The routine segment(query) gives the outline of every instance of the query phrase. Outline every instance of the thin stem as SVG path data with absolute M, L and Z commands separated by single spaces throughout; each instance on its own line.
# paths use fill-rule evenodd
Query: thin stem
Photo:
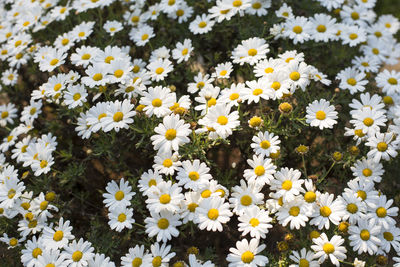
M 307 179 L 308 177 L 305 161 L 303 153 L 301 156 L 302 157 L 302 161 L 304 170 L 304 174 Z
M 317 183 L 318 184 L 320 184 L 328 175 L 335 165 L 336 163 L 336 161 L 334 161 L 328 170 L 324 175 L 324 176 L 319 179 Z

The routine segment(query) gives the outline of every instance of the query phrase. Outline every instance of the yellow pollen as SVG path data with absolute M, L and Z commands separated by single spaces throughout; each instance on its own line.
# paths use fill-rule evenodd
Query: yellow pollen
M 373 54 L 378 55 L 380 53 L 379 49 L 375 48 L 372 49 Z
M 154 98 L 156 99 L 152 100 L 152 105 L 155 107 L 160 107 L 162 104 L 162 100 L 158 98 Z
M 265 67 L 264 72 L 268 74 L 273 72 L 275 70 L 273 68 L 269 67 L 267 68 L 266 69 Z
M 252 93 L 253 93 L 253 95 L 257 96 L 263 93 L 263 90 L 259 88 L 255 89 L 254 89 Z
M 330 254 L 334 252 L 335 250 L 334 246 L 330 243 L 325 243 L 323 246 L 323 250 L 326 254 Z
M 240 202 L 241 200 L 241 204 L 244 206 L 248 206 L 252 204 L 252 198 L 248 195 L 244 195 L 243 197 L 242 195 Z
M 164 194 L 160 196 L 159 200 L 161 204 L 166 204 L 170 203 L 171 199 L 171 198 L 169 194 Z
M 17 47 L 23 43 L 21 42 L 23 41 L 19 40 L 17 41 L 16 41 L 14 45 L 16 46 L 14 47 Z
M 55 92 L 56 91 L 57 91 L 61 89 L 62 85 L 61 83 L 56 83 L 58 84 L 55 84 L 53 88 Z
M 156 256 L 152 261 L 152 266 L 155 267 L 160 267 L 162 263 L 162 259 L 161 256 Z
M 359 13 L 355 12 L 352 12 L 351 14 L 351 18 L 354 20 L 358 20 L 360 18 Z
M 365 241 L 366 241 L 370 239 L 370 232 L 368 230 L 364 229 L 360 232 L 360 238 Z
M 124 114 L 120 111 L 116 112 L 113 116 L 113 121 L 118 122 L 122 121 L 123 119 Z
M 65 46 L 69 43 L 69 39 L 65 38 L 61 41 L 61 43 L 64 47 Z
M 209 210 L 207 216 L 208 214 L 208 218 L 212 220 L 216 220 L 217 219 L 219 215 L 219 211 L 216 209 L 213 208 Z
M 212 99 L 208 100 L 207 104 L 209 108 L 210 107 L 216 105 L 216 103 L 217 103 L 215 98 L 211 98 Z
M 62 240 L 64 235 L 63 236 L 63 231 L 59 230 L 55 232 L 53 236 L 53 240 L 57 242 Z
M 163 162 L 163 166 L 168 168 L 172 166 L 173 165 L 173 161 L 170 159 L 165 159 Z
M 317 238 L 321 235 L 320 234 L 318 231 L 314 230 L 312 231 L 311 231 L 309 235 L 311 240 L 315 238 Z
M 212 192 L 209 190 L 208 189 L 204 190 L 201 194 L 202 199 L 203 198 L 207 198 L 210 197 Z
M 270 146 L 270 142 L 266 140 L 264 140 L 260 143 L 260 147 L 264 149 L 268 149 Z
M 14 197 L 16 194 L 16 190 L 12 189 L 9 190 L 7 195 L 9 199 L 15 198 Z
M 160 67 L 156 69 L 155 72 L 155 73 L 159 75 L 163 73 L 164 72 L 164 68 Z
M 293 184 L 292 181 L 288 180 L 285 180 L 282 184 L 282 189 L 287 190 L 285 191 L 289 191 L 292 187 Z
M 379 218 L 383 218 L 386 217 L 387 213 L 387 211 L 384 207 L 380 207 L 376 209 L 376 213 Z
M 114 196 L 117 201 L 121 201 L 124 197 L 124 192 L 120 190 L 116 192 Z
M 326 113 L 324 111 L 320 110 L 321 111 L 316 112 L 316 119 L 320 120 L 324 120 L 326 117 Z
M 227 70 L 223 70 L 220 72 L 220 76 L 225 76 L 227 74 Z
M 98 121 L 99 121 L 103 118 L 107 116 L 106 113 L 101 113 L 98 117 Z
M 298 216 L 300 212 L 300 208 L 298 206 L 294 206 L 290 208 L 289 213 L 290 215 L 296 217 Z
M 357 197 L 359 197 L 363 200 L 365 200 L 367 197 L 367 195 L 365 191 L 361 190 L 360 189 L 357 193 Z
M 229 99 L 233 101 L 239 98 L 239 94 L 237 93 L 232 93 L 229 98 Z
M 300 78 L 300 73 L 296 71 L 292 72 L 290 75 L 290 79 L 294 81 L 298 81 Z
M 9 112 L 7 111 L 3 111 L 1 114 L 1 118 L 3 119 L 8 117 L 9 116 Z
M 118 78 L 122 77 L 122 76 L 124 73 L 124 71 L 120 69 L 119 69 L 115 71 L 114 72 L 114 76 Z
M 299 261 L 299 267 L 309 267 L 309 261 L 307 259 L 301 258 Z
M 301 26 L 294 26 L 292 30 L 293 30 L 294 33 L 299 34 L 303 32 L 303 30 Z
M 243 263 L 247 263 L 247 264 L 252 262 L 254 259 L 254 254 L 252 252 L 248 251 L 244 252 L 241 256 L 241 259 Z
M 15 58 L 17 59 L 21 59 L 23 56 L 23 54 L 21 53 L 17 53 L 19 54 L 16 54 Z
M 257 55 L 258 51 L 256 49 L 252 48 L 248 50 L 248 54 L 249 56 L 253 56 Z
M 187 207 L 187 209 L 191 212 L 195 212 L 195 210 L 198 206 L 198 204 L 196 203 L 190 203 Z
M 234 0 L 236 1 L 232 1 L 234 2 L 232 3 L 234 7 L 240 7 L 242 5 L 242 1 L 238 0 Z
M 36 227 L 38 222 L 36 221 L 38 220 L 33 220 L 28 223 L 28 228 L 35 228 Z
M 32 257 L 34 258 L 38 258 L 39 255 L 42 255 L 42 250 L 40 248 L 37 248 L 33 249 L 32 253 Z
M 176 11 L 176 14 L 179 18 L 180 17 L 184 15 L 184 10 L 180 9 Z
M 348 204 L 346 208 L 348 209 L 346 210 L 352 214 L 356 213 L 358 210 L 358 206 L 356 204 L 352 203 Z
M 398 83 L 397 79 L 396 79 L 392 77 L 388 79 L 388 83 L 390 83 L 392 85 L 397 85 Z
M 34 115 L 36 112 L 36 108 L 31 108 L 30 113 L 30 115 Z
M 75 262 L 79 262 L 81 259 L 83 255 L 84 254 L 80 251 L 75 251 L 72 255 L 72 260 Z
M 54 65 L 58 64 L 59 60 L 57 59 L 53 59 L 50 61 L 50 65 L 52 66 L 56 66 Z
M 184 48 L 181 53 L 183 56 L 187 55 L 189 50 L 187 49 L 189 48 Z
M 47 209 L 48 205 L 48 201 L 44 200 L 46 201 L 42 201 L 40 204 L 40 210 L 42 210 L 42 211 Z
M 40 166 L 42 169 L 47 167 L 48 163 L 46 160 L 41 160 L 40 162 Z
M 374 120 L 372 118 L 365 118 L 363 121 L 364 125 L 368 126 L 369 128 L 372 124 L 373 126 Z
M 202 21 L 198 24 L 199 28 L 205 28 L 207 25 L 208 24 L 204 21 Z
M 368 177 L 372 175 L 372 173 L 373 173 L 371 169 L 367 168 L 365 168 L 364 170 L 363 168 L 362 174 L 366 177 Z
M 377 147 L 378 151 L 382 152 L 386 151 L 388 147 L 387 143 L 383 142 L 379 142 L 377 145 Z
M 257 218 L 251 218 L 249 222 L 252 227 L 254 227 L 258 226 L 260 222 L 259 221 Z
M 126 214 L 122 213 L 118 215 L 117 219 L 119 222 L 123 222 L 126 221 Z
M 280 82 L 275 81 L 275 82 L 272 83 L 271 88 L 272 88 L 276 91 L 280 89 L 281 85 Z
M 137 257 L 133 259 L 132 263 L 132 267 L 140 267 L 142 264 L 142 259 L 138 257 Z
M 254 170 L 254 172 L 257 176 L 261 176 L 265 174 L 265 168 L 261 165 L 257 166 Z
M 168 228 L 169 226 L 169 221 L 167 219 L 163 218 L 162 218 L 158 221 L 157 225 L 160 229 L 164 229 L 163 230 Z
M 165 134 L 165 138 L 170 141 L 176 138 L 177 131 L 174 129 L 168 129 Z
M 188 174 L 189 178 L 193 181 L 197 181 L 199 178 L 200 177 L 198 172 L 193 171 Z
M 25 210 L 28 210 L 30 207 L 30 203 L 26 202 L 23 203 L 22 202 L 20 206 Z
M 347 81 L 348 84 L 352 86 L 355 86 L 357 83 L 356 79 L 352 78 L 349 78 Z
M 157 184 L 156 180 L 155 179 L 152 179 L 148 182 L 148 186 L 151 187 L 152 186 L 156 186 Z
M 228 122 L 228 118 L 225 116 L 220 116 L 217 118 L 217 122 L 221 125 L 226 125 Z
M 257 116 L 255 116 L 251 118 L 249 122 L 249 125 L 252 127 L 256 127 L 260 126 L 262 122 L 263 122 L 261 118 Z
M 316 198 L 316 196 L 315 192 L 311 191 L 309 191 L 304 194 L 304 198 L 307 203 L 311 203 L 315 202 Z
M 15 238 L 11 238 L 9 242 L 10 246 L 14 247 L 15 246 L 18 244 L 18 240 Z
M 95 81 L 99 81 L 103 79 L 103 75 L 101 73 L 97 73 L 93 75 L 92 79 Z
M 388 232 L 384 232 L 383 235 L 384 238 L 388 241 L 393 241 L 394 237 L 392 233 Z
M 320 215 L 324 217 L 329 217 L 332 212 L 330 208 L 328 206 L 324 206 L 320 208 Z
M 327 30 L 326 26 L 321 24 L 322 25 L 318 25 L 317 27 L 317 31 L 321 33 L 326 32 L 326 28 Z
M 363 129 L 357 129 L 354 131 L 355 135 L 358 135 L 356 136 L 361 137 L 365 136 L 365 135 L 362 130 Z
M 200 89 L 204 87 L 205 85 L 205 83 L 201 81 L 202 82 L 198 82 L 196 86 L 196 87 Z
M 141 38 L 143 42 L 144 41 L 146 40 L 150 37 L 149 36 L 148 34 L 143 34 Z

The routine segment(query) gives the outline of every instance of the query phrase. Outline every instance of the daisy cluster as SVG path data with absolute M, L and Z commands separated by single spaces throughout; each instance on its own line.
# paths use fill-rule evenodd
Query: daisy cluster
M 21 245 L 21 263 L 29 267 L 73 266 L 117 266 L 107 255 L 97 253 L 90 242 L 73 235 L 70 221 L 56 214 L 62 208 L 54 206 L 55 193 L 34 193 L 23 180 L 30 172 L 18 173 L 28 166 L 35 176 L 47 176 L 55 162 L 57 139 L 52 133 L 41 133 L 41 124 L 37 118 L 45 116 L 45 106 L 52 105 L 73 115 L 68 123 L 75 124 L 76 135 L 83 139 L 90 139 L 99 133 L 126 134 L 131 131 L 141 134 L 153 149 L 151 158 L 152 166 L 134 181 L 122 178 L 119 182 L 111 181 L 106 186 L 103 201 L 107 209 L 110 229 L 119 232 L 141 226 L 152 243 L 149 247 L 137 244 L 120 258 L 120 266 L 170 266 L 175 255 L 171 242 L 182 235 L 181 227 L 192 226 L 203 232 L 222 232 L 235 227 L 241 237 L 223 258 L 228 266 L 267 266 L 271 261 L 265 250 L 271 228 L 278 226 L 310 236 L 308 246 L 291 251 L 286 261 L 291 266 L 323 266 L 329 262 L 338 266 L 350 257 L 354 266 L 364 266 L 365 262 L 347 255 L 394 256 L 395 266 L 400 266 L 400 230 L 396 225 L 398 210 L 391 199 L 377 189 L 385 172 L 383 163 L 396 157 L 400 146 L 400 72 L 380 69 L 384 65 L 392 65 L 398 62 L 400 47 L 394 36 L 400 28 L 400 22 L 391 15 L 377 16 L 373 10 L 376 0 L 318 0 L 319 4 L 334 14 L 320 13 L 312 17 L 296 16 L 290 6 L 284 3 L 273 10 L 271 0 L 227 0 L 207 1 L 210 8 L 199 15 L 189 0 L 163 0 L 151 5 L 145 1 L 88 0 L 70 1 L 64 6 L 57 1 L 6 0 L 0 3 L 0 59 L 2 63 L 1 82 L 5 89 L 17 87 L 27 65 L 33 66 L 45 77 L 39 86 L 29 92 L 30 98 L 22 108 L 10 102 L 0 105 L 0 127 L 7 133 L 0 145 L 0 216 L 17 221 L 19 235 L 12 236 L 5 233 L 1 239 L 11 249 Z M 280 119 L 293 113 L 290 97 L 308 93 L 310 86 L 325 88 L 337 83 L 337 93 L 348 94 L 349 121 L 344 121 L 333 99 L 310 99 L 299 120 L 303 128 L 313 127 L 326 131 L 332 130 L 341 122 L 346 125 L 344 136 L 351 136 L 357 144 L 351 148 L 359 153 L 358 146 L 366 146 L 370 150 L 349 166 L 354 176 L 337 196 L 320 188 L 330 170 L 316 179 L 299 168 L 290 168 L 279 160 L 286 141 L 268 127 L 272 119 L 261 114 L 265 105 L 279 104 Z M 281 20 L 270 28 L 270 39 L 256 36 L 240 40 L 229 54 L 230 60 L 217 63 L 209 69 L 200 68 L 183 89 L 168 84 L 169 79 L 190 67 L 196 56 L 196 36 L 204 36 L 218 26 L 245 15 L 260 17 L 272 15 Z M 251 132 L 246 167 L 233 187 L 227 188 L 215 174 L 205 152 L 202 157 L 187 156 L 185 149 L 198 143 L 214 146 L 226 142 L 247 126 Z M 295 45 L 310 42 L 341 42 L 360 53 L 333 80 L 308 62 L 304 53 L 296 50 L 275 51 L 268 42 L 272 40 L 287 39 Z M 95 21 L 81 21 L 52 40 L 41 43 L 35 41 L 35 34 L 49 29 L 72 16 L 106 8 L 114 4 L 122 6 L 122 15 L 97 25 Z M 156 24 L 163 17 L 177 23 L 194 37 L 175 41 L 173 46 L 163 46 L 153 49 L 152 42 L 158 35 Z M 137 193 L 142 196 L 148 215 L 143 219 L 145 226 L 137 224 L 134 218 L 133 198 Z M 110 38 L 128 36 L 129 43 L 125 45 L 95 45 L 90 41 L 99 36 L 101 30 Z M 192 252 L 187 260 L 176 262 L 173 266 L 217 266 L 210 261 L 203 262 Z M 138 128 L 138 121 L 145 123 L 151 134 L 146 137 L 144 129 Z M 248 71 L 245 77 L 238 77 L 237 71 L 245 65 Z M 309 147 L 299 146 L 296 151 L 303 157 Z M 147 47 L 152 49 L 141 57 L 137 51 Z M 340 152 L 332 157 L 338 162 L 343 158 Z

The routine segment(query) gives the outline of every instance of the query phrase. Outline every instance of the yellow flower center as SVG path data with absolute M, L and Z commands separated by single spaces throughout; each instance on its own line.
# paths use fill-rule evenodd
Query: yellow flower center
M 361 137 L 365 136 L 365 135 L 362 130 L 363 129 L 357 129 L 354 131 L 355 135 L 358 135 L 356 136 Z
M 326 254 L 330 254 L 334 252 L 335 250 L 334 246 L 330 243 L 325 243 L 323 246 L 323 250 Z
M 363 122 L 367 127 L 371 127 L 369 126 L 373 125 L 374 121 L 373 119 L 368 117 L 369 118 L 365 118 L 363 121 Z
M 299 267 L 309 267 L 309 261 L 303 258 L 299 260 Z
M 289 191 L 292 187 L 292 181 L 288 180 L 286 180 L 282 183 L 281 187 L 282 185 L 282 189 L 287 190 L 285 191 Z
M 164 194 L 160 196 L 159 200 L 161 204 L 168 204 L 171 200 L 171 198 L 169 194 Z
M 99 81 L 103 79 L 103 75 L 101 73 L 97 73 L 93 75 L 92 79 L 95 81 Z
M 392 77 L 393 78 L 389 78 L 388 80 L 388 84 L 389 83 L 392 85 L 397 85 L 398 83 L 397 79 L 396 79 Z
M 69 39 L 65 38 L 64 38 L 61 43 L 62 43 L 63 46 L 67 45 L 69 43 Z
M 190 172 L 188 176 L 189 176 L 189 178 L 193 181 L 197 181 L 199 178 L 200 177 L 198 172 L 194 171 L 193 171 L 191 172 Z
M 332 212 L 330 208 L 328 206 L 324 206 L 320 208 L 320 215 L 324 217 L 329 217 Z
M 115 194 L 115 198 L 117 201 L 121 201 L 124 197 L 124 192 L 120 190 L 121 191 L 117 191 Z
M 209 107 L 216 105 L 216 99 L 215 98 L 211 98 L 211 99 L 207 101 L 208 108 Z
M 201 194 L 202 199 L 203 198 L 207 198 L 210 197 L 212 192 L 209 190 L 208 189 L 204 190 Z
M 170 141 L 176 138 L 177 131 L 174 129 L 168 129 L 165 134 L 165 138 Z
M 351 18 L 354 20 L 358 20 L 360 18 L 359 13 L 355 12 L 352 12 L 351 14 Z
M 85 36 L 85 32 L 79 32 L 78 36 L 80 37 L 84 37 Z
M 148 34 L 143 34 L 141 38 L 143 42 L 144 41 L 147 40 L 149 36 Z
M 32 228 L 31 229 L 36 227 L 38 222 L 36 221 L 38 220 L 33 220 L 28 223 L 28 228 Z
M 3 111 L 1 114 L 1 118 L 3 119 L 8 117 L 9 116 L 9 112 L 7 111 Z
M 299 215 L 300 211 L 300 208 L 298 206 L 294 206 L 290 208 L 289 213 L 290 215 L 295 217 Z
M 168 228 L 169 226 L 169 221 L 167 220 L 168 219 L 162 218 L 158 221 L 157 225 L 160 229 L 164 229 L 163 230 Z
M 356 204 L 352 203 L 351 203 L 347 205 L 347 211 L 353 214 L 357 212 L 358 210 L 358 206 Z
M 240 202 L 241 200 L 241 204 L 244 206 L 248 206 L 252 204 L 252 198 L 248 195 L 244 195 L 243 197 L 242 195 Z
M 229 98 L 229 99 L 233 101 L 239 98 L 239 94 L 237 93 L 232 93 Z
M 372 170 L 368 168 L 364 168 L 366 169 L 363 169 L 362 174 L 366 177 L 368 177 L 372 175 Z
M 184 15 L 184 10 L 180 9 L 176 11 L 176 14 L 179 18 L 180 17 Z
M 160 267 L 162 263 L 162 259 L 161 256 L 156 256 L 152 261 L 152 266 L 155 267 Z
M 53 59 L 50 61 L 50 65 L 52 66 L 56 65 L 59 61 L 58 59 Z
M 292 72 L 290 75 L 290 79 L 294 81 L 298 81 L 300 78 L 300 73 L 296 71 Z
M 321 24 L 322 25 L 318 25 L 317 27 L 317 31 L 321 33 L 326 32 L 326 28 L 327 30 L 326 26 Z
M 270 146 L 270 142 L 268 140 L 264 140 L 260 143 L 260 147 L 264 149 L 268 149 Z
M 204 21 L 202 21 L 198 24 L 199 28 L 205 28 L 207 25 L 208 24 Z
M 163 166 L 168 168 L 172 166 L 173 165 L 173 161 L 170 159 L 165 159 L 163 162 Z
M 13 247 L 17 245 L 18 244 L 18 240 L 15 238 L 11 238 L 9 242 L 9 245 Z
M 387 143 L 383 142 L 379 142 L 377 145 L 377 147 L 378 151 L 382 152 L 386 151 L 388 147 Z
M 303 32 L 303 31 L 302 27 L 297 25 L 298 26 L 294 26 L 292 30 L 293 30 L 294 33 L 299 34 Z
M 243 263 L 247 263 L 247 264 L 252 262 L 254 259 L 254 254 L 252 252 L 248 251 L 244 252 L 241 256 L 241 259 Z
M 34 258 L 38 258 L 39 255 L 42 255 L 42 250 L 40 248 L 37 248 L 33 249 L 32 253 L 32 257 Z
M 370 239 L 370 232 L 368 230 L 364 229 L 360 232 L 360 238 L 365 241 L 366 241 Z
M 387 211 L 384 207 L 380 207 L 376 209 L 376 213 L 379 218 L 383 218 L 386 217 L 387 213 Z
M 119 213 L 117 220 L 120 222 L 124 222 L 126 219 L 126 214 L 122 213 L 120 215 Z
M 59 230 L 55 232 L 53 236 L 53 240 L 57 242 L 62 240 L 64 235 L 63 236 L 63 231 Z
M 388 232 L 384 232 L 383 235 L 384 238 L 388 241 L 393 241 L 394 237 L 392 233 Z
M 254 170 L 254 172 L 257 176 L 261 176 L 264 175 L 265 171 L 265 168 L 261 165 L 257 166 Z
M 81 259 L 83 255 L 84 254 L 80 251 L 75 251 L 72 255 L 72 260 L 75 262 L 79 262 Z
M 25 210 L 28 210 L 30 207 L 30 203 L 26 202 L 23 203 L 22 202 L 20 206 Z
M 275 70 L 273 68 L 269 67 L 267 68 L 266 69 L 265 67 L 264 72 L 268 74 L 273 72 Z
M 272 88 L 276 91 L 280 89 L 281 85 L 280 82 L 275 81 L 275 82 L 272 83 L 271 88 Z
M 182 53 L 183 56 L 187 55 L 189 50 L 187 49 L 189 48 L 184 48 L 181 53 Z
M 254 227 L 258 226 L 260 222 L 259 221 L 257 218 L 253 218 L 249 220 L 251 221 L 249 222 L 252 227 Z
M 187 207 L 187 209 L 191 212 L 195 212 L 195 210 L 198 206 L 198 204 L 196 203 L 190 203 Z
M 105 63 L 111 64 L 109 63 L 116 58 L 112 57 L 114 56 L 107 56 L 105 59 Z
M 259 88 L 255 89 L 254 89 L 252 93 L 253 93 L 253 95 L 257 96 L 263 93 L 263 90 Z
M 355 33 L 351 33 L 349 36 L 350 39 L 353 40 L 357 39 L 358 37 L 359 36 Z
M 228 118 L 225 116 L 219 116 L 217 120 L 217 122 L 221 125 L 226 125 L 228 122 Z
M 252 48 L 248 50 L 248 54 L 249 56 L 253 56 L 257 55 L 258 51 L 256 49 Z
M 47 209 L 48 205 L 48 201 L 45 200 L 41 202 L 39 208 L 40 206 L 40 210 L 42 210 L 42 211 Z
M 223 70 L 220 72 L 220 76 L 225 76 L 227 74 L 227 70 Z
M 155 179 L 152 179 L 148 182 L 148 186 L 151 187 L 152 186 L 156 186 L 157 184 L 156 180 Z
M 161 74 L 164 72 L 164 68 L 160 67 L 155 70 L 156 74 L 160 75 Z
M 76 101 L 77 101 L 81 98 L 81 94 L 79 93 L 75 93 L 73 96 L 73 100 Z
M 116 112 L 113 116 L 113 120 L 116 122 L 119 122 L 123 120 L 123 113 L 120 111 Z
M 310 237 L 310 239 L 318 238 L 320 235 L 320 233 L 318 231 L 314 230 L 312 231 L 311 231 L 309 235 Z
M 326 117 L 326 113 L 324 111 L 320 110 L 321 111 L 316 112 L 316 119 L 320 120 L 324 120 Z
M 357 193 L 357 196 L 361 198 L 363 200 L 365 200 L 367 197 L 367 195 L 365 191 L 361 190 L 360 189 Z
M 213 208 L 209 210 L 207 216 L 208 214 L 208 218 L 212 220 L 216 220 L 217 219 L 219 215 L 219 211 L 216 209 Z
M 315 202 L 316 198 L 316 196 L 315 192 L 311 191 L 309 191 L 304 194 L 304 198 L 307 203 L 311 203 Z
M 137 257 L 133 259 L 132 263 L 132 267 L 140 267 L 142 264 L 142 259 L 138 257 Z
M 118 78 L 122 77 L 122 76 L 124 73 L 124 71 L 120 69 L 119 69 L 115 71 L 114 72 L 114 76 Z

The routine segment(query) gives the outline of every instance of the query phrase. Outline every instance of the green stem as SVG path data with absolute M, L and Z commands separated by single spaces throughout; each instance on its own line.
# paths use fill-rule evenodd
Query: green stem
M 326 173 L 318 180 L 317 185 L 319 185 L 328 175 L 334 166 L 335 166 L 336 162 L 334 161 Z

